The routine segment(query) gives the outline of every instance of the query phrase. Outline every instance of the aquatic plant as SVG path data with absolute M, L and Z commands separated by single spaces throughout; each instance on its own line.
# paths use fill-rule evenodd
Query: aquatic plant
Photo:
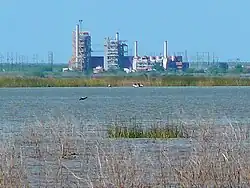
M 141 138 L 158 139 L 177 138 L 183 138 L 188 137 L 187 132 L 185 135 L 183 132 L 178 126 L 168 126 L 168 125 L 164 127 L 159 127 L 153 126 L 150 128 L 143 129 L 142 127 L 137 127 L 139 126 L 134 127 L 114 126 L 109 127 L 108 132 L 108 137 L 111 138 Z

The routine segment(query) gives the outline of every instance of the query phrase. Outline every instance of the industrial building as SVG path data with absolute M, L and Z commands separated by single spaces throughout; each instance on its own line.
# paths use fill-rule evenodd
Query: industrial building
M 157 56 L 138 56 L 138 41 L 134 41 L 134 56 L 128 56 L 128 45 L 125 40 L 121 40 L 118 31 L 113 39 L 109 37 L 104 39 L 104 56 L 91 56 L 92 49 L 91 44 L 91 34 L 87 31 L 82 31 L 81 24 L 81 20 L 79 20 L 80 23 L 76 25 L 76 27 L 72 34 L 72 55 L 68 68 L 64 68 L 63 71 L 81 71 L 79 72 L 88 71 L 101 72 L 103 71 L 127 69 L 134 71 L 152 71 L 156 65 L 160 66 L 164 68 L 164 70 L 170 69 L 181 70 L 187 69 L 188 65 L 182 61 L 182 56 L 168 56 L 168 42 L 164 40 L 163 51 L 163 55 Z
M 135 71 L 152 71 L 154 66 L 158 64 L 161 66 L 163 66 L 164 69 L 167 69 L 167 58 L 168 60 L 167 53 L 168 55 L 167 48 L 167 41 L 164 42 L 164 51 L 163 56 L 139 56 L 138 53 L 138 41 L 135 41 L 134 44 L 134 53 L 132 69 Z
M 166 70 L 177 70 L 185 71 L 188 67 L 189 69 L 189 64 L 187 63 L 183 63 L 182 56 L 168 56 L 168 42 L 166 41 L 164 41 L 163 50 L 163 56 L 139 56 L 138 53 L 138 41 L 135 41 L 134 44 L 134 54 L 132 66 L 133 71 L 151 71 L 153 70 L 155 65 L 157 65 L 161 66 Z
M 122 61 L 123 57 L 128 55 L 128 46 L 126 42 L 127 41 L 121 40 L 120 41 L 119 34 L 117 31 L 115 38 L 105 38 L 104 47 L 104 67 L 103 65 L 104 71 L 112 70 L 116 70 L 121 68 Z
M 170 56 L 168 57 L 167 70 L 178 71 L 186 71 L 189 67 L 189 63 L 185 62 L 183 62 L 183 60 L 182 56 Z
M 73 31 L 72 36 L 72 56 L 70 61 L 69 62 L 69 70 L 76 71 L 81 71 L 88 70 L 90 65 L 91 57 L 91 36 L 89 32 L 87 31 L 82 31 L 79 23 L 78 25 L 77 23 L 75 31 Z
M 102 56 L 91 56 L 90 67 L 90 69 L 93 69 L 100 66 L 103 67 L 104 67 L 104 57 Z M 121 62 L 120 63 L 120 68 L 122 69 L 127 68 L 131 68 L 132 66 L 132 64 L 133 56 L 124 56 L 120 58 Z

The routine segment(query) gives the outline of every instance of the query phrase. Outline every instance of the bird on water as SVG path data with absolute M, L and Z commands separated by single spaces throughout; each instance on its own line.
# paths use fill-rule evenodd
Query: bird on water
M 82 97 L 78 100 L 83 100 L 87 99 L 87 97 Z

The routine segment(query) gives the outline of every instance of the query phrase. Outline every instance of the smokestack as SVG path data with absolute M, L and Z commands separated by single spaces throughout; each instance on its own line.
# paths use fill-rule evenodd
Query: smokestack
M 76 45 L 75 49 L 76 47 L 75 51 L 76 55 L 75 53 L 76 58 L 76 62 L 78 62 L 79 52 L 79 24 L 76 25 L 75 38 Z
M 115 36 L 117 42 L 118 40 L 119 42 L 119 32 L 116 32 L 116 38 Z
M 168 52 L 167 41 L 164 41 L 164 58 L 167 58 L 168 54 Z
M 137 57 L 138 55 L 138 41 L 135 41 L 134 44 L 134 56 Z

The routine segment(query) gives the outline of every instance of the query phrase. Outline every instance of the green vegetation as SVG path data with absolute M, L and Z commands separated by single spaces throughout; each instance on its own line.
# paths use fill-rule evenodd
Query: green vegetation
M 132 127 L 113 126 L 108 129 L 108 137 L 111 138 L 142 138 L 159 139 L 178 138 L 185 138 L 187 134 L 185 134 L 176 126 L 177 127 L 172 127 L 168 126 L 163 128 L 159 127 L 153 127 L 149 129 L 144 129 L 138 126 Z
M 99 87 L 106 86 L 109 84 L 112 86 L 130 86 L 134 83 L 140 82 L 146 86 L 250 86 L 250 80 L 246 78 L 234 77 L 219 77 L 185 76 L 162 76 L 154 77 L 145 75 L 143 76 L 131 77 L 127 76 L 121 77 L 111 77 L 87 78 L 88 77 L 80 78 L 50 78 L 28 77 L 0 77 L 0 87 L 91 87 L 91 86 L 95 87 Z

